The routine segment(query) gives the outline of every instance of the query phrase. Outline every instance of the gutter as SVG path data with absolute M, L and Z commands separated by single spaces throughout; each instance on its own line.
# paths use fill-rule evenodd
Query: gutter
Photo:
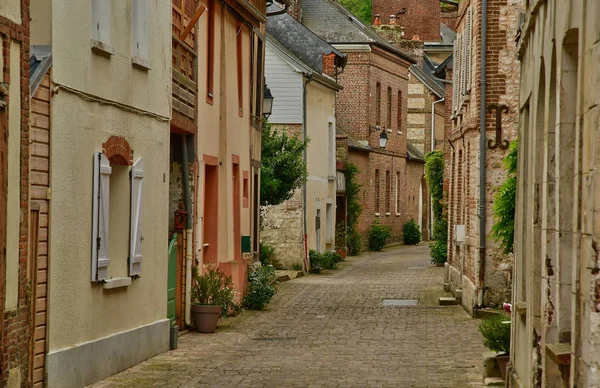
M 308 240 L 307 242 L 307 213 L 306 209 L 307 197 L 307 186 L 305 181 L 302 188 L 303 223 L 304 252 L 304 266 L 306 271 L 309 272 Z M 310 73 L 306 75 L 307 80 L 303 82 L 303 108 L 302 138 L 304 142 L 307 137 L 307 108 L 306 104 L 307 98 L 306 99 L 307 91 L 307 85 L 313 81 L 313 75 L 314 74 Z M 307 161 L 307 150 L 305 149 L 303 153 L 303 161 L 306 167 Z
M 441 99 L 433 102 L 431 106 L 432 111 L 431 112 L 431 152 L 435 151 L 435 106 L 437 104 L 445 101 L 445 97 L 442 97 Z M 433 238 L 433 207 L 431 194 L 431 190 L 429 190 L 430 213 L 429 226 L 429 237 L 431 241 Z
M 480 239 L 479 256 L 479 276 L 478 307 L 483 307 L 484 297 L 485 264 L 486 248 L 486 153 L 487 149 L 486 138 L 486 97 L 487 87 L 486 80 L 487 34 L 488 14 L 488 0 L 482 0 L 481 43 L 480 74 L 480 135 L 480 161 L 479 165 L 480 181 L 479 206 L 480 226 L 479 235 Z

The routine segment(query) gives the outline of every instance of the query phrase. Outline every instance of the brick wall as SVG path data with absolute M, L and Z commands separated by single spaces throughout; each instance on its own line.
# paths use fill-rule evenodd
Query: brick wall
M 443 10 L 441 14 L 441 22 L 445 24 L 447 26 L 454 30 L 456 30 L 456 29 L 458 22 L 458 11 L 454 10 L 455 11 Z
M 481 0 L 474 0 L 469 3 L 461 2 L 459 10 L 458 34 L 465 30 L 467 6 L 473 7 L 473 24 L 471 68 L 472 72 L 470 98 L 466 98 L 458 113 L 451 121 L 451 127 L 446 127 L 446 137 L 453 145 L 445 148 L 446 164 L 445 183 L 447 187 L 449 223 L 448 260 L 456 273 L 462 272 L 463 283 L 450 286 L 464 289 L 466 285 L 475 289 L 479 288 L 479 192 L 480 150 L 479 146 L 480 68 L 480 50 Z M 509 106 L 509 113 L 502 115 L 502 138 L 511 141 L 517 136 L 517 126 L 519 96 L 518 92 L 519 68 L 514 40 L 520 6 L 509 0 L 490 0 L 488 4 L 487 88 L 486 105 L 501 104 Z M 496 242 L 488 237 L 486 245 L 485 286 L 486 287 L 484 305 L 497 305 L 509 300 L 511 294 L 510 273 L 513 259 L 501 253 Z M 507 151 L 499 147 L 494 149 L 487 148 L 486 171 L 486 234 L 494 223 L 491 206 L 498 187 L 502 184 L 506 176 L 502 163 Z M 466 237 L 464 245 L 453 244 L 453 225 L 465 225 Z M 486 119 L 487 139 L 495 138 L 495 113 L 488 113 Z M 473 306 L 463 299 L 463 304 L 469 312 Z M 454 72 L 460 71 L 458 63 L 454 63 Z
M 417 35 L 421 41 L 436 42 L 440 41 L 440 30 L 441 10 L 439 0 L 421 0 L 417 1 L 411 0 L 372 0 L 372 21 L 373 23 L 377 14 L 381 15 L 381 20 L 382 24 L 390 24 L 390 15 L 396 15 L 396 24 L 405 28 L 405 39 L 411 39 Z M 404 8 L 406 12 L 402 13 Z
M 28 218 L 29 214 L 28 197 L 29 133 L 29 0 L 21 0 L 21 14 L 22 24 L 17 24 L 4 17 L 0 16 L 0 37 L 2 44 L 3 56 L 3 67 L 2 82 L 9 84 L 20 82 L 21 94 L 21 155 L 20 159 L 21 173 L 20 206 L 21 213 L 19 231 L 19 261 L 18 308 L 10 311 L 5 311 L 5 301 L 6 285 L 4 281 L 6 274 L 6 259 L 5 255 L 6 245 L 6 194 L 1 194 L 0 198 L 3 202 L 0 206 L 0 271 L 0 278 L 4 280 L 0 284 L 0 310 L 3 314 L 0 331 L 1 335 L 0 352 L 1 356 L 0 365 L 0 386 L 5 386 L 7 382 L 9 371 L 17 367 L 23 383 L 29 382 L 30 307 L 27 272 L 28 268 Z M 20 43 L 20 79 L 10 79 L 10 39 Z M 0 138 L 0 149 L 6 150 L 8 123 L 8 106 L 12 102 L 6 97 L 7 104 L 6 113 L 0 115 L 4 122 L 0 124 L 2 131 Z M 0 167 L 4 170 L 1 175 L 3 193 L 6 193 L 6 152 L 0 161 Z

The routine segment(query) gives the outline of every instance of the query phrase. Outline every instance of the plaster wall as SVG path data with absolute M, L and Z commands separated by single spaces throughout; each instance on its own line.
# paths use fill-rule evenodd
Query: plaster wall
M 15 81 L 9 83 L 9 95 L 10 103 L 8 107 L 8 179 L 6 252 L 6 278 L 5 311 L 12 310 L 18 307 L 19 289 L 19 259 L 20 225 L 21 215 L 20 200 L 21 146 L 21 92 L 19 80 L 20 76 L 20 43 L 10 40 L 10 78 Z
M 17 24 L 21 24 L 21 0 L 0 0 L 0 16 L 4 17 L 16 23 Z
M 31 32 L 30 41 L 32 45 L 52 45 L 52 0 L 30 0 L 30 18 L 31 16 L 30 24 Z

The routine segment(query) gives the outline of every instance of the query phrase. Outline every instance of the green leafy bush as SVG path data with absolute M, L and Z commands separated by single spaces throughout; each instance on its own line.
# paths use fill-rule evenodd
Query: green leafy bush
M 403 232 L 404 244 L 411 245 L 416 245 L 421 242 L 421 233 L 418 223 L 413 219 L 411 219 L 403 225 Z
M 430 251 L 431 259 L 432 263 L 437 264 L 442 264 L 446 262 L 447 256 L 447 241 L 437 240 L 432 244 L 430 246 Z
M 353 256 L 359 255 L 362 249 L 362 239 L 360 235 L 356 229 L 354 229 L 348 236 L 348 255 Z
M 388 240 L 392 235 L 391 227 L 386 225 L 382 225 L 376 220 L 372 225 L 370 230 L 368 233 L 368 239 L 369 249 L 372 251 L 381 251 L 385 246 Z
M 346 182 L 347 217 L 346 233 L 347 245 L 347 254 L 353 256 L 358 255 L 362 249 L 362 239 L 357 229 L 358 220 L 362 211 L 359 196 L 361 185 L 357 181 L 356 175 L 358 174 L 359 170 L 357 166 L 351 163 L 345 163 L 344 167 Z
M 292 265 L 292 269 L 296 271 L 302 271 L 303 269 L 303 267 L 301 263 L 293 263 Z
M 507 170 L 507 177 L 505 181 L 499 189 L 495 196 L 492 208 L 495 222 L 492 228 L 491 235 L 499 243 L 505 254 L 511 253 L 514 245 L 514 226 L 516 203 L 516 186 L 518 147 L 518 140 L 513 140 L 510 145 L 509 151 L 504 160 L 505 169 Z
M 310 272 L 311 273 L 319 274 L 323 268 L 323 258 L 321 254 L 312 248 L 309 252 Z
M 243 299 L 243 307 L 250 310 L 259 310 L 264 308 L 271 300 L 278 290 L 270 283 L 275 272 L 275 268 L 271 266 L 253 266 L 248 273 L 248 287 L 247 292 Z
M 275 250 L 274 247 L 273 247 L 266 243 L 261 243 L 260 246 L 260 261 L 262 265 L 273 265 L 276 260 Z
M 323 261 L 323 265 L 325 269 L 335 269 L 340 262 L 344 260 L 343 259 L 342 257 L 338 252 L 334 251 L 328 251 L 322 254 Z
M 510 349 L 510 342 L 511 328 L 509 319 L 500 313 L 496 315 L 493 315 L 486 319 L 479 325 L 478 330 L 483 335 L 483 344 L 492 351 L 499 353 L 508 353 Z
M 232 277 L 224 274 L 220 268 L 215 269 L 210 265 L 208 265 L 204 274 L 200 274 L 200 269 L 196 266 L 192 267 L 192 276 L 194 280 L 191 291 L 192 304 L 201 305 L 222 306 L 222 315 L 226 315 L 231 310 L 235 309 L 234 298 L 234 286 Z

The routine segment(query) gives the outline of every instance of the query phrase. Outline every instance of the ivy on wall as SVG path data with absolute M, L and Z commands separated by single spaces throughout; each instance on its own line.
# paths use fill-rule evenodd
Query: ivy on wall
M 444 160 L 444 155 L 441 150 L 437 150 L 428 154 L 425 159 L 426 161 L 425 165 L 426 179 L 431 195 L 433 214 L 434 214 L 433 237 L 435 241 L 430 247 L 430 251 L 433 263 L 444 263 L 447 259 L 447 248 L 448 228 L 447 215 L 445 211 L 445 205 L 443 201 Z
M 496 193 L 492 210 L 495 222 L 492 228 L 491 235 L 500 245 L 504 253 L 508 254 L 513 251 L 514 241 L 514 221 L 515 217 L 517 176 L 518 140 L 515 139 L 510 145 L 509 151 L 504 160 L 504 165 L 507 172 L 507 177 L 505 181 Z
M 362 211 L 362 208 L 359 202 L 360 184 L 357 183 L 356 174 L 360 171 L 356 165 L 347 162 L 344 166 L 346 181 L 347 216 L 347 227 L 346 231 L 347 235 L 347 246 L 349 255 L 354 255 L 359 254 L 362 246 L 361 237 L 357 230 L 358 219 Z

